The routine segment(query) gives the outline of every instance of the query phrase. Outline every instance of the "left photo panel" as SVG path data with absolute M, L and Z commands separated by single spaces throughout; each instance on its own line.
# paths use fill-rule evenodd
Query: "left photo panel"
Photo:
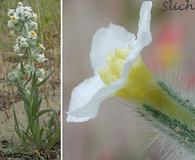
M 61 12 L 60 8 L 61 4 L 60 0 L 25 0 L 21 1 L 15 0 L 0 0 L 0 84 L 0 159 L 31 159 L 54 160 L 60 159 L 60 131 L 61 133 L 60 110 L 60 58 Z

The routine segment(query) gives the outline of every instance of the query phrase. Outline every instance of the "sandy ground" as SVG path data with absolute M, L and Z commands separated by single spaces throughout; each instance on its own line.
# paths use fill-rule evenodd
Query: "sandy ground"
M 10 141 L 17 143 L 17 137 L 15 133 L 14 126 L 13 109 L 12 105 L 7 111 L 0 111 L 0 150 L 2 147 L 2 143 L 5 141 L 12 142 Z M 23 103 L 20 101 L 14 105 L 15 107 L 16 113 L 19 121 L 23 124 L 25 124 L 26 120 L 25 114 L 23 106 Z M 54 97 L 51 97 L 49 98 L 49 102 L 52 108 L 53 108 L 58 112 L 60 109 L 60 95 L 59 91 L 55 91 L 57 92 Z M 46 106 L 47 106 L 45 101 L 43 101 L 42 109 L 46 108 Z

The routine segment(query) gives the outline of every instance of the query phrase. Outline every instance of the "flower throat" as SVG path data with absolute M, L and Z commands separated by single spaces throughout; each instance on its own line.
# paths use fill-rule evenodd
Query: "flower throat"
M 152 107 L 152 109 L 159 111 L 168 116 L 178 120 L 187 124 L 190 126 L 195 126 L 195 122 L 192 114 L 190 110 L 186 109 L 186 107 L 182 106 L 174 97 L 167 93 L 166 89 L 155 80 L 152 74 L 148 68 L 144 63 L 140 56 L 130 70 L 126 81 L 121 89 L 114 94 L 126 100 L 134 102 L 140 106 L 144 105 L 148 105 Z M 130 49 L 116 49 L 114 53 L 107 56 L 107 66 L 99 70 L 99 74 L 105 84 L 109 85 L 117 80 L 121 77 L 124 67 L 125 61 L 130 53 Z

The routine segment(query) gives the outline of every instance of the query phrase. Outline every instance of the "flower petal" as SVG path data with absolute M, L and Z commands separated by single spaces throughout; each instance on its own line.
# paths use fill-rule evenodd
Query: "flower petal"
M 140 12 L 140 19 L 138 33 L 138 37 L 135 42 L 135 36 L 127 31 L 122 27 L 111 24 L 108 28 L 103 28 L 97 31 L 93 39 L 91 53 L 90 52 L 92 66 L 95 72 L 95 76 L 83 82 L 77 87 L 73 90 L 71 98 L 69 110 L 67 120 L 69 122 L 83 122 L 96 117 L 101 102 L 110 97 L 119 89 L 122 88 L 124 83 L 127 79 L 129 71 L 138 57 L 139 57 L 142 49 L 151 42 L 152 38 L 151 37 L 150 26 L 151 16 L 150 12 L 151 12 L 152 2 L 143 2 Z M 131 51 L 125 63 L 124 69 L 122 75 L 118 80 L 107 86 L 103 82 L 99 76 L 97 71 L 106 65 L 106 58 L 108 54 L 118 48 L 128 48 L 130 44 L 132 48 Z
M 105 86 L 99 75 L 96 75 L 91 78 L 84 81 L 78 86 L 73 90 L 69 107 L 69 113 L 68 111 L 67 121 L 70 122 L 82 122 L 87 121 L 96 117 L 98 111 L 100 106 L 101 101 L 102 102 L 109 97 L 111 97 L 115 91 L 116 92 L 121 86 L 121 84 L 116 82 L 112 85 L 108 86 Z
M 152 2 L 150 1 L 145 1 L 144 3 L 143 1 L 140 11 L 140 18 L 138 26 L 138 30 L 137 37 L 136 41 L 132 44 L 132 50 L 131 50 L 129 55 L 125 63 L 123 73 L 121 77 L 121 81 L 124 81 L 127 77 L 130 70 L 134 63 L 140 56 L 140 54 L 143 48 L 151 43 L 152 39 L 151 31 L 150 30 L 151 16 Z
M 102 81 L 99 77 L 98 75 L 95 76 L 89 79 L 87 79 L 77 86 L 72 92 L 69 108 L 69 113 L 67 119 L 67 121 L 85 121 L 95 116 L 99 107 L 95 104 L 86 110 L 87 109 L 85 109 L 87 105 L 94 96 L 104 85 Z M 77 113 L 75 116 L 75 112 L 79 112 L 77 111 L 79 110 L 86 113 Z
M 152 36 L 150 31 L 151 15 L 152 2 L 150 1 L 145 1 L 144 3 L 143 1 L 140 11 L 140 18 L 138 26 L 137 40 L 136 41 L 137 45 L 141 45 L 141 47 L 145 47 L 145 46 L 149 45 L 152 40 Z
M 94 70 L 95 71 L 96 71 L 105 66 L 106 66 L 106 59 L 107 55 L 113 52 L 114 52 L 115 49 L 120 48 L 127 48 L 135 39 L 135 38 L 134 34 L 130 33 L 125 29 L 121 26 L 110 24 L 109 27 L 105 27 L 98 30 L 95 34 L 92 41 L 91 54 L 90 52 L 91 63 Z

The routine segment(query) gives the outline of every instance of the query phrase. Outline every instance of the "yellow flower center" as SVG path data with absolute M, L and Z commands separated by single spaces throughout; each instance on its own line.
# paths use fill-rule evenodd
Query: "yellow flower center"
M 122 73 L 125 61 L 128 56 L 128 54 L 130 50 L 131 49 L 116 49 L 114 53 L 109 54 L 106 60 L 107 60 L 107 62 L 108 66 L 103 68 L 99 70 L 99 74 L 102 79 L 106 85 L 108 85 L 112 83 L 118 79 L 119 79 Z
M 16 20 L 16 16 L 10 16 L 11 21 L 15 22 Z
M 140 105 L 147 104 L 151 106 L 155 109 L 167 115 L 176 119 L 182 120 L 184 122 L 191 125 L 195 125 L 195 121 L 191 118 L 192 116 L 190 112 L 189 112 L 175 100 L 170 97 L 165 90 L 158 85 L 152 74 L 148 68 L 144 63 L 141 57 L 141 55 L 135 62 L 129 71 L 127 80 L 126 81 L 123 85 L 123 87 L 116 92 L 115 95 L 120 97 L 128 101 L 132 101 L 137 104 Z M 130 49 L 116 49 L 114 53 L 113 54 L 109 54 L 107 58 L 107 67 L 105 67 L 99 70 L 99 74 L 103 81 L 106 85 L 109 85 L 114 82 L 120 78 L 123 71 L 124 65 L 128 55 L 130 51 Z
M 38 34 L 34 31 L 32 31 L 30 32 L 32 37 L 36 37 L 37 35 Z

